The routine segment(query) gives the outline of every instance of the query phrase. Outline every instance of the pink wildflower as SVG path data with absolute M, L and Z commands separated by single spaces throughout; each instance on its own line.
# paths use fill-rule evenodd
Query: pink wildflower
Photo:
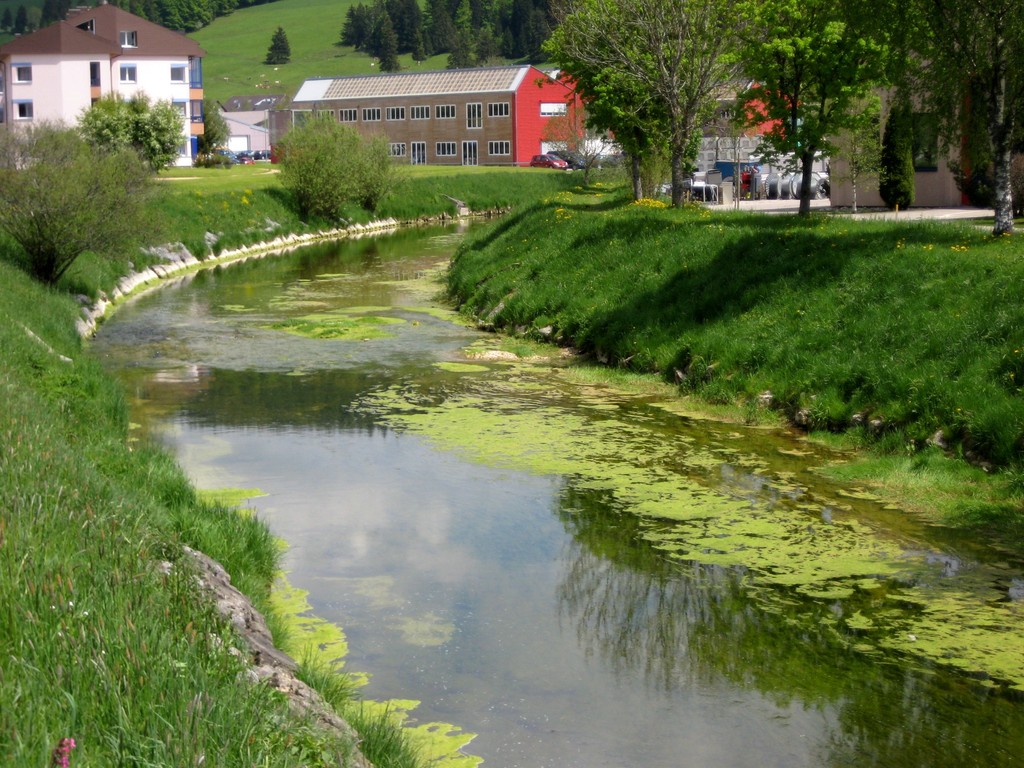
M 70 752 L 77 746 L 74 738 L 66 737 L 61 739 L 57 746 L 53 751 L 51 758 L 51 768 L 69 768 Z

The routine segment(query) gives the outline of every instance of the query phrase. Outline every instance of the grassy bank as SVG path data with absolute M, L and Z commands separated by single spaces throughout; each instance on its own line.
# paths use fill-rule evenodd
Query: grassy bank
M 99 295 L 131 269 L 158 258 L 137 253 L 84 255 L 55 289 L 43 288 L 17 269 L 18 248 L 0 233 L 0 462 L 0 736 L 0 754 L 10 764 L 45 765 L 63 738 L 75 739 L 70 765 L 340 765 L 354 746 L 292 713 L 282 695 L 250 681 L 238 656 L 230 650 L 235 636 L 198 590 L 182 545 L 202 550 L 225 565 L 235 584 L 272 618 L 270 587 L 278 568 L 279 551 L 264 523 L 199 497 L 171 456 L 157 447 L 133 441 L 125 401 L 117 384 L 89 357 L 74 329 L 80 308 L 74 294 Z M 325 222 L 300 222 L 274 175 L 263 165 L 219 170 L 184 169 L 164 174 L 151 207 L 147 243 L 182 241 L 199 256 L 293 232 L 324 228 Z M 411 177 L 392 203 L 414 218 L 453 211 L 445 193 L 491 209 L 554 193 L 570 183 L 563 174 L 523 171 L 514 184 L 507 173 L 481 169 L 462 176 L 427 171 Z M 389 716 L 358 706 L 351 683 L 312 662 L 301 673 L 359 728 L 363 751 L 382 766 L 415 766 L 419 760 Z
M 158 178 L 156 193 L 150 203 L 144 240 L 148 245 L 181 242 L 197 259 L 270 240 L 281 235 L 332 230 L 339 222 L 301 220 L 289 193 L 281 186 L 277 166 L 258 164 L 224 169 L 178 168 L 163 171 Z M 473 211 L 497 211 L 531 202 L 579 185 L 581 177 L 545 169 L 411 167 L 403 167 L 396 190 L 374 214 L 354 206 L 345 215 L 346 222 L 365 223 L 375 218 L 409 221 L 455 214 L 453 198 L 466 202 Z M 133 268 L 137 269 L 161 262 L 160 257 L 137 252 L 119 254 L 86 254 L 76 262 L 60 285 L 67 291 L 95 298 Z M 13 244 L 5 243 L 0 232 L 0 259 L 13 257 Z
M 1013 238 L 994 240 L 982 230 L 965 225 L 858 221 L 836 216 L 801 221 L 793 217 L 671 209 L 632 204 L 618 193 L 596 186 L 578 194 L 565 192 L 510 216 L 460 249 L 448 277 L 449 293 L 469 312 L 501 329 L 555 339 L 623 368 L 654 372 L 707 402 L 731 404 L 752 420 L 767 406 L 808 429 L 842 434 L 844 442 L 875 448 L 880 458 L 868 475 L 889 477 L 909 504 L 970 524 L 996 525 L 1015 538 L 1024 532 L 1022 458 L 1024 443 L 1024 310 L 1015 289 L 1024 278 L 1021 241 Z M 932 480 L 921 485 L 914 477 L 919 470 Z M 1001 471 L 986 477 L 978 465 Z M 935 480 L 936 470 L 953 480 Z
M 238 586 L 264 606 L 277 568 L 277 548 L 264 524 L 200 500 L 170 456 L 151 446 L 132 443 L 124 400 L 116 384 L 82 350 L 73 325 L 78 306 L 65 295 L 43 289 L 8 265 L 0 262 L 0 388 L 5 406 L 0 411 L 0 644 L 0 754 L 12 765 L 46 765 L 61 738 L 76 739 L 71 765 L 320 765 L 345 758 L 353 745 L 324 735 L 313 723 L 291 715 L 281 694 L 250 682 L 238 657 L 230 652 L 233 634 L 199 592 L 181 548 L 186 543 L 224 562 Z M 174 564 L 169 574 L 159 566 L 164 560 Z

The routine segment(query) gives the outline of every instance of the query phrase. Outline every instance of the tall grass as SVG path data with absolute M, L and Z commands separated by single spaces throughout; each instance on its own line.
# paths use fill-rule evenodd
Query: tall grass
M 662 209 L 566 193 L 516 214 L 460 249 L 449 275 L 449 291 L 469 311 L 505 328 L 551 326 L 556 338 L 623 367 L 656 372 L 713 402 L 754 402 L 766 391 L 788 416 L 813 428 L 859 431 L 866 439 L 901 451 L 918 449 L 937 433 L 956 450 L 976 460 L 1004 467 L 1020 464 L 1024 442 L 1024 309 L 1016 294 L 1024 275 L 1019 239 L 994 239 L 976 228 L 945 223 L 867 222 L 838 217 L 796 218 Z

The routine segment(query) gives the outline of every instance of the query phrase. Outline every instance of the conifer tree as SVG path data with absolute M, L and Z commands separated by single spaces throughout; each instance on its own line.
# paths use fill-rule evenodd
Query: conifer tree
M 16 34 L 22 34 L 28 31 L 29 24 L 28 22 L 27 11 L 24 5 L 19 5 L 16 13 L 12 32 Z
M 271 43 L 265 59 L 265 64 L 287 64 L 290 60 L 290 46 L 285 32 L 281 26 L 278 26 L 272 37 Z
M 879 177 L 879 194 L 890 209 L 909 208 L 914 202 L 914 171 L 912 127 L 910 109 L 904 102 L 898 102 L 893 104 L 888 115 L 883 136 Z
M 469 0 L 461 0 L 454 21 L 455 33 L 447 64 L 448 69 L 466 68 L 473 65 L 476 57 L 475 48 L 475 36 L 472 26 L 472 13 Z
M 374 43 L 375 53 L 380 59 L 380 72 L 397 72 L 400 68 L 398 57 L 398 39 L 394 29 L 390 15 L 386 11 L 382 11 L 378 20 Z
M 0 17 L 0 29 L 7 30 L 11 30 L 13 23 L 13 17 L 9 7 L 5 7 L 2 17 Z

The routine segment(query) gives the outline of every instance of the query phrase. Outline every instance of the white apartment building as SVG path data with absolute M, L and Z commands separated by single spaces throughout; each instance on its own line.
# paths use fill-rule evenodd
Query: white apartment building
M 182 141 L 177 165 L 190 165 L 195 156 L 197 139 L 204 129 L 202 62 L 205 52 L 194 40 L 103 2 L 94 8 L 73 8 L 64 20 L 0 45 L 0 130 L 46 121 L 74 124 L 91 104 L 108 94 L 118 94 L 128 99 L 141 92 L 152 102 L 169 101 L 182 113 Z

